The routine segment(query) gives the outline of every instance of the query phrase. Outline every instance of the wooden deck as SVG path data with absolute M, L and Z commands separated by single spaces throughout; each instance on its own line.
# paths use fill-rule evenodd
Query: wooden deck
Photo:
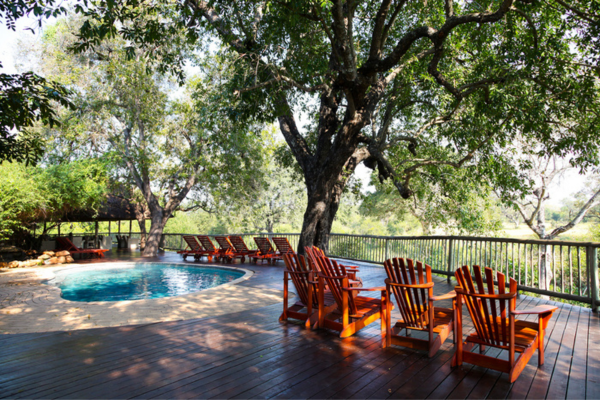
M 548 327 L 546 345 L 546 364 L 538 369 L 536 354 L 515 384 L 508 384 L 507 375 L 466 364 L 461 368 L 451 369 L 452 339 L 447 340 L 435 357 L 430 359 L 422 352 L 396 347 L 381 349 L 377 322 L 352 337 L 341 341 L 333 332 L 307 330 L 294 323 L 278 323 L 281 304 L 260 308 L 241 314 L 229 314 L 218 317 L 117 328 L 0 336 L 0 397 L 7 398 L 545 398 L 599 398 L 600 392 L 600 319 L 588 309 L 555 302 L 560 308 Z M 242 284 L 271 289 L 282 288 L 282 263 L 276 267 L 265 265 L 245 265 L 257 273 Z M 362 267 L 361 272 L 366 287 L 383 283 L 383 269 Z M 522 296 L 518 308 L 527 308 L 543 302 L 537 298 Z M 436 294 L 448 291 L 452 288 L 443 281 L 436 285 Z M 162 259 L 172 261 L 174 256 L 168 255 Z M 497 349 L 489 349 L 488 353 L 496 355 Z

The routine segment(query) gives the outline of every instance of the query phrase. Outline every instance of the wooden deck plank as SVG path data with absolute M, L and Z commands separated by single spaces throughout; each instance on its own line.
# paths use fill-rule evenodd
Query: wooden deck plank
M 454 373 L 448 375 L 446 379 L 432 392 L 427 396 L 431 398 L 465 398 L 472 389 L 474 385 L 483 375 L 485 369 L 469 364 L 463 364 L 463 366 L 455 369 Z M 533 298 L 526 298 L 519 303 L 519 308 L 528 308 L 532 306 Z M 485 353 L 487 355 L 493 357 L 499 356 L 500 352 L 497 348 L 487 347 Z M 464 333 L 468 335 L 474 329 L 471 323 L 465 325 Z
M 582 308 L 576 334 L 573 355 L 571 362 L 571 367 L 568 376 L 568 383 L 566 399 L 581 399 L 586 397 L 586 381 L 588 345 L 588 336 L 591 310 Z
M 574 348 L 575 339 L 581 314 L 581 307 L 574 306 L 571 313 L 565 332 L 561 341 L 560 348 L 555 366 L 546 396 L 550 398 L 565 398 L 568 386 L 569 374 Z
M 600 346 L 597 345 L 600 343 L 600 318 L 598 313 L 591 313 L 590 315 L 588 339 L 587 368 L 586 389 L 586 395 L 590 398 L 597 397 L 600 392 Z
M 147 366 L 158 362 L 168 365 L 171 359 L 180 361 L 190 359 L 194 364 L 200 362 L 216 363 L 223 358 L 229 356 L 236 357 L 245 350 L 254 350 L 254 343 L 273 343 L 272 334 L 259 332 L 254 335 L 245 336 L 245 341 L 237 344 L 229 343 L 228 349 L 224 352 L 223 345 L 207 347 L 205 342 L 198 342 L 198 340 L 212 341 L 217 338 L 210 335 L 205 335 L 198 338 L 193 332 L 183 339 L 182 348 L 177 347 L 175 352 L 173 348 L 174 343 L 172 339 L 158 348 L 152 347 L 152 352 L 133 353 L 126 359 L 107 368 L 98 368 L 88 373 L 85 379 L 77 379 L 76 383 L 65 388 L 60 393 L 61 397 L 79 390 L 90 390 L 94 387 L 109 382 L 113 386 L 119 383 L 119 379 L 126 380 L 131 375 L 135 378 L 137 374 L 136 369 L 141 365 Z M 116 373 L 124 376 L 116 380 L 112 375 Z M 272 328 L 279 328 L 278 323 L 273 323 Z M 182 373 L 181 368 L 177 368 L 176 373 Z M 228 330 L 224 329 L 223 333 L 227 334 Z
M 166 332 L 162 331 L 152 333 L 147 336 L 148 340 L 141 339 L 132 346 L 129 340 L 122 343 L 115 343 L 111 342 L 109 345 L 110 350 L 106 349 L 99 354 L 93 353 L 87 355 L 94 357 L 94 363 L 88 370 L 88 375 L 97 371 L 102 372 L 105 365 L 108 363 L 110 368 L 115 368 L 121 364 L 114 364 L 115 360 L 119 360 L 123 363 L 131 363 L 130 357 L 150 356 L 154 355 L 159 358 L 171 353 L 175 350 L 189 345 L 189 341 L 181 340 L 178 343 L 174 341 L 182 337 L 184 338 L 197 332 L 203 332 L 200 328 L 213 327 L 214 325 L 207 323 L 202 325 L 196 325 L 196 330 L 185 329 L 182 333 L 178 326 L 176 326 Z M 45 373 L 37 373 L 40 378 L 47 376 L 47 380 L 39 379 L 35 389 L 42 390 L 45 384 L 49 384 L 53 386 L 57 386 L 55 375 L 59 373 L 63 376 L 70 377 L 80 366 L 75 362 L 79 356 L 77 353 L 66 358 L 53 359 L 51 363 L 42 363 Z M 231 329 L 224 329 L 214 334 L 219 335 L 225 334 Z M 205 335 L 203 339 L 210 340 L 211 335 Z M 125 349 L 126 350 L 128 359 L 123 357 Z M 160 343 L 165 341 L 169 342 L 164 344 L 164 348 Z M 13 380 L 10 385 L 19 381 Z M 154 329 L 150 328 L 144 331 L 150 330 L 154 331 Z M 139 335 L 143 337 L 143 330 Z M 135 341 L 135 337 L 131 338 Z M 150 349 L 146 347 L 150 345 Z
M 567 334 L 568 326 L 568 321 L 573 319 L 577 313 L 570 304 L 562 304 L 558 318 L 552 318 L 556 321 L 552 332 L 547 336 L 545 354 L 545 364 L 537 369 L 535 376 L 527 394 L 527 398 L 533 399 L 546 397 L 547 392 L 558 357 L 563 336 Z
M 425 353 L 399 347 L 380 349 L 379 326 L 377 322 L 350 338 L 342 340 L 332 332 L 306 330 L 299 323 L 291 322 L 280 324 L 277 320 L 281 310 L 281 303 L 247 312 L 200 319 L 128 327 L 18 335 L 0 336 L 0 398 L 137 398 L 373 398 L 467 398 L 542 397 L 549 395 L 572 398 L 593 397 L 591 393 L 600 393 L 600 349 L 595 344 L 600 342 L 600 318 L 588 310 L 562 304 L 548 327 L 546 345 L 546 365 L 538 370 L 536 354 L 513 386 L 509 383 L 505 374 L 466 364 L 460 369 L 451 369 L 452 341 L 448 340 L 434 357 L 429 359 Z M 282 266 L 246 266 L 257 273 L 243 285 L 273 289 L 282 288 Z M 380 285 L 386 275 L 381 268 L 360 268 L 366 286 Z M 527 296 L 518 299 L 518 308 L 528 308 L 547 301 Z M 443 279 L 434 287 L 437 295 L 453 289 Z M 506 353 L 488 347 L 487 354 L 506 358 Z M 470 321 L 466 321 L 465 334 L 472 328 Z

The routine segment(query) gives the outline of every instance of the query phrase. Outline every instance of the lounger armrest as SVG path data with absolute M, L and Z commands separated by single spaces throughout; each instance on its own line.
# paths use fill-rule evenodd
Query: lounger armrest
M 559 308 L 556 306 L 545 305 L 541 305 L 530 309 L 520 310 L 515 310 L 511 311 L 512 316 L 513 315 L 521 315 L 536 314 L 538 315 L 556 311 Z
M 343 288 L 344 291 L 385 291 L 387 287 L 383 286 L 379 286 L 381 287 L 363 288 L 365 287 L 353 288 Z
M 339 264 L 339 265 L 344 267 L 347 270 L 358 272 L 360 270 L 359 267 L 355 266 Z
M 436 296 L 432 296 L 430 299 L 433 301 L 437 301 L 442 300 L 452 299 L 456 298 L 456 292 L 454 291 L 452 291 L 445 294 Z

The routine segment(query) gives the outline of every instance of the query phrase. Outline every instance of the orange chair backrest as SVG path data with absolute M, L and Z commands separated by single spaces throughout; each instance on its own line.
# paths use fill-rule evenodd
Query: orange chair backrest
M 205 235 L 198 235 L 197 237 L 200 242 L 204 248 L 208 251 L 215 251 L 216 249 L 214 245 L 209 237 Z
M 285 254 L 283 257 L 287 271 L 296 289 L 296 291 L 301 300 L 305 305 L 308 304 L 309 295 L 308 294 L 311 289 L 312 291 L 312 285 L 310 281 L 312 274 L 310 270 L 306 266 L 304 257 L 296 254 Z M 316 304 L 317 299 L 315 295 L 312 302 Z
M 198 251 L 202 250 L 202 249 L 200 245 L 197 241 L 194 236 L 186 235 L 182 237 L 192 251 Z
M 229 236 L 229 239 L 236 251 L 241 252 L 246 252 L 250 251 L 241 236 Z
M 273 237 L 272 240 L 274 242 L 278 249 L 281 254 L 295 254 L 295 252 L 291 246 L 287 238 L 283 237 Z
M 499 272 L 494 275 L 493 269 L 485 267 L 485 283 L 483 278 L 481 268 L 476 264 L 473 268 L 474 282 L 468 266 L 464 266 L 455 271 L 455 276 L 459 284 L 455 289 L 466 305 L 476 330 L 479 340 L 493 346 L 508 346 L 510 342 L 509 321 L 509 313 L 516 308 L 517 283 L 514 279 L 510 278 L 508 292 L 506 286 L 505 275 Z M 494 277 L 497 281 L 497 288 L 494 282 Z
M 432 280 L 431 267 L 420 262 L 416 262 L 416 269 L 413 260 L 401 258 L 394 258 L 385 261 L 384 265 L 388 278 L 386 281 L 397 302 L 400 313 L 405 324 L 415 328 L 425 329 L 429 324 L 429 297 L 433 296 L 433 288 L 434 284 Z
M 339 265 L 335 260 L 328 259 L 330 258 L 324 256 L 320 257 L 316 257 L 316 261 L 320 270 L 318 276 L 323 279 L 325 284 L 329 289 L 333 295 L 340 310 L 343 308 L 343 296 L 344 280 L 346 281 L 347 287 L 351 287 L 348 282 L 349 278 L 347 273 L 343 265 Z M 356 313 L 356 304 L 355 306 L 354 296 L 347 296 L 348 302 L 348 306 L 351 315 Z
M 227 251 L 231 251 L 233 250 L 233 246 L 227 237 L 223 236 L 215 236 L 214 238 L 217 242 L 222 250 Z
M 254 240 L 261 254 L 265 255 L 268 254 L 274 253 L 273 247 L 272 247 L 271 243 L 268 238 L 264 237 L 254 237 Z

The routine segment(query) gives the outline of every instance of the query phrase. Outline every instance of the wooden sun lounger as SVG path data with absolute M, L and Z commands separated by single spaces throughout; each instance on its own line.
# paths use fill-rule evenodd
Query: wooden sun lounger
M 110 250 L 108 249 L 81 249 L 76 246 L 69 238 L 65 237 L 56 237 L 56 241 L 59 249 L 61 250 L 65 250 L 69 251 L 71 255 L 79 254 L 83 257 L 85 255 L 90 255 L 90 257 L 104 258 L 104 253 Z
M 282 259 L 282 256 L 276 253 L 273 248 L 268 238 L 264 237 L 254 237 L 254 240 L 259 250 L 258 252 L 250 257 L 256 264 L 259 259 L 266 260 L 270 263 L 272 262 L 273 264 L 277 261 Z
M 246 254 L 241 254 L 236 252 L 228 237 L 222 236 L 215 236 L 214 238 L 220 246 L 219 252 L 219 256 L 222 261 L 232 262 L 235 258 L 239 258 L 243 264 L 244 260 L 245 262 Z
M 231 244 L 232 244 L 234 248 L 234 252 L 237 254 L 244 255 L 247 257 L 257 254 L 259 250 L 251 250 L 249 249 L 241 236 L 228 236 L 229 240 Z
M 189 249 L 178 251 L 177 253 L 182 255 L 183 259 L 186 260 L 187 256 L 192 255 L 197 262 L 202 255 L 204 251 L 202 247 L 198 242 L 194 236 L 188 235 L 184 235 L 186 236 L 182 236 L 187 245 L 188 245 Z
M 220 254 L 220 250 L 215 247 L 209 236 L 205 235 L 197 235 L 198 242 L 205 248 L 201 252 L 201 256 L 206 256 L 209 262 L 214 257 L 219 258 Z
M 289 254 L 296 254 L 296 253 L 291 246 L 287 238 L 283 237 L 273 237 L 272 240 L 273 242 L 276 246 L 278 250 L 278 254 L 280 255 Z

